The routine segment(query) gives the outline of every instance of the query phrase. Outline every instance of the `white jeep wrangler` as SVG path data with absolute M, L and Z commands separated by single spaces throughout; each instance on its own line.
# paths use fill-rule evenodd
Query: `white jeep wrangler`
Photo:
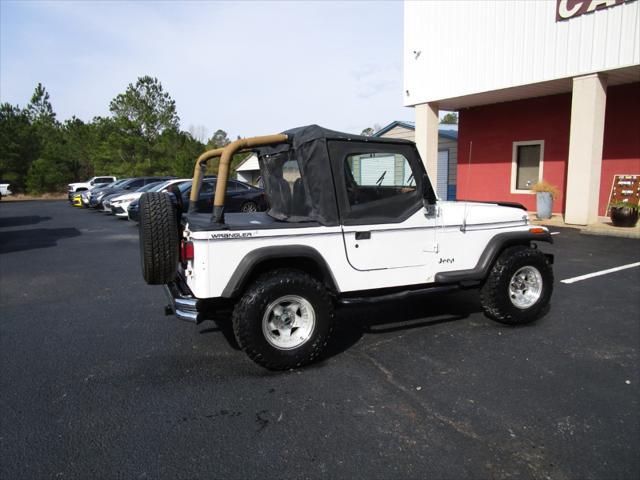
M 237 140 L 224 148 L 205 152 L 196 163 L 189 212 L 165 193 L 145 193 L 140 200 L 140 239 L 143 275 L 148 284 L 164 284 L 170 300 L 168 310 L 179 318 L 199 323 L 212 311 L 233 307 L 232 326 L 239 345 L 255 362 L 269 369 L 287 369 L 307 364 L 320 356 L 332 333 L 335 304 L 400 299 L 410 295 L 478 286 L 485 315 L 505 324 L 519 325 L 531 322 L 546 313 L 553 287 L 552 256 L 537 249 L 535 242 L 552 242 L 548 229 L 530 225 L 523 207 L 513 204 L 437 201 L 414 143 L 403 140 L 363 137 L 308 126 L 269 136 Z M 261 213 L 224 213 L 224 202 L 230 159 L 241 149 L 257 152 L 271 210 Z M 196 211 L 198 193 L 209 158 L 221 157 L 212 214 Z

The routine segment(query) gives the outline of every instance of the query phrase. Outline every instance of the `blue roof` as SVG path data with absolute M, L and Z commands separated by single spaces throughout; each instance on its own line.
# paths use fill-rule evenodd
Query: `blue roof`
M 411 130 L 415 130 L 415 122 L 411 121 L 394 121 L 373 134 L 374 137 L 380 137 L 389 131 L 398 126 L 406 128 Z M 457 141 L 458 133 L 458 124 L 441 124 L 439 128 L 439 136 L 449 139 Z

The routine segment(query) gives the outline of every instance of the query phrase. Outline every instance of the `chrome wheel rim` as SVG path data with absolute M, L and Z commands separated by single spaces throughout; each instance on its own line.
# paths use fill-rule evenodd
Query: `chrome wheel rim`
M 525 266 L 516 271 L 509 283 L 509 297 L 513 305 L 520 309 L 527 309 L 536 303 L 539 299 L 542 293 L 542 288 L 543 284 L 542 277 L 538 269 L 532 266 Z
M 255 212 L 257 211 L 257 207 L 255 203 L 251 202 L 250 202 L 243 205 L 241 210 L 243 211 L 241 212 Z
M 262 318 L 262 330 L 267 341 L 276 348 L 282 350 L 291 350 L 299 347 L 308 341 L 314 331 L 316 319 L 315 312 L 311 304 L 305 298 L 295 295 L 289 295 L 278 298 L 268 305 Z

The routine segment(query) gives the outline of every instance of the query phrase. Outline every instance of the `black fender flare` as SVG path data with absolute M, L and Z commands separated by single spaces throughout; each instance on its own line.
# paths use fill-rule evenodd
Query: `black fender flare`
M 315 248 L 304 245 L 284 245 L 278 246 L 264 247 L 256 249 L 247 254 L 239 263 L 223 291 L 221 296 L 225 298 L 235 298 L 240 295 L 250 278 L 252 273 L 263 263 L 274 260 L 280 260 L 284 261 L 289 260 L 293 261 L 302 259 L 307 261 L 311 261 L 318 269 L 322 277 L 322 281 L 329 290 L 335 293 L 339 292 L 335 279 L 328 265 L 323 257 Z
M 521 231 L 519 232 L 507 232 L 495 235 L 488 243 L 474 268 L 465 270 L 460 270 L 437 273 L 435 276 L 435 282 L 444 284 L 457 283 L 461 283 L 469 281 L 483 281 L 488 275 L 495 261 L 502 251 L 507 247 L 520 244 L 524 245 L 529 244 L 534 241 L 553 243 L 552 237 L 548 231 L 541 233 L 534 233 L 527 231 Z M 549 255 L 550 261 L 553 264 L 553 256 Z

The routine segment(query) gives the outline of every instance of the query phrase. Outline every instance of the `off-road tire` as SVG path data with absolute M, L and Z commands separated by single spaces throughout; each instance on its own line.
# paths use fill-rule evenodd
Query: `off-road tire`
M 241 349 L 256 363 L 270 370 L 283 370 L 301 367 L 314 361 L 321 355 L 327 345 L 333 330 L 334 318 L 333 304 L 325 286 L 302 271 L 289 269 L 276 269 L 263 274 L 250 284 L 234 308 L 232 319 L 234 335 Z M 308 301 L 313 308 L 315 315 L 315 326 L 308 340 L 297 348 L 289 350 L 281 350 L 268 343 L 262 328 L 263 315 L 271 302 L 285 295 L 297 295 Z
M 141 262 L 144 280 L 151 285 L 160 285 L 168 283 L 174 280 L 177 270 L 179 250 L 179 241 L 176 214 L 176 210 L 170 199 L 169 195 L 161 192 L 149 192 L 142 195 L 139 201 L 140 214 L 139 229 Z
M 523 325 L 534 321 L 547 313 L 549 301 L 553 290 L 553 271 L 545 255 L 539 250 L 524 246 L 514 246 L 504 250 L 494 264 L 488 277 L 482 287 L 480 293 L 481 302 L 485 315 L 498 322 L 510 325 Z M 513 275 L 521 268 L 527 266 L 532 266 L 540 272 L 542 279 L 542 292 L 536 302 L 526 309 L 520 309 L 513 304 L 509 295 L 509 284 Z

